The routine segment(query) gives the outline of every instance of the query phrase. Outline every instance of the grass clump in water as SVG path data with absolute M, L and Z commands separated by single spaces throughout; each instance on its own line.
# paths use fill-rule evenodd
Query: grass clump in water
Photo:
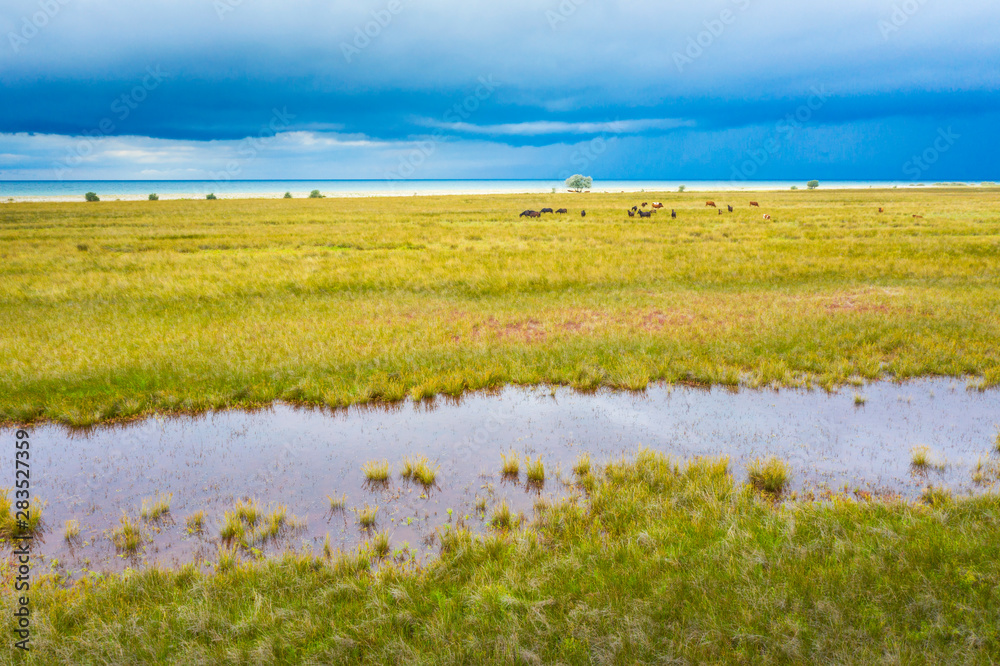
M 432 486 L 435 481 L 438 468 L 431 466 L 428 460 L 425 456 L 405 457 L 402 466 L 401 476 L 405 479 L 419 483 L 426 487 Z
M 514 452 L 512 451 L 508 454 L 501 453 L 502 463 L 501 469 L 503 477 L 514 478 L 519 477 L 520 469 L 520 457 Z
M 589 454 L 585 453 L 577 457 L 576 461 L 573 467 L 574 473 L 579 477 L 583 477 L 589 474 L 591 470 L 591 459 Z
M 759 492 L 764 492 L 775 495 L 780 495 L 785 489 L 790 480 L 791 473 L 788 464 L 776 457 L 765 459 L 759 458 L 751 462 L 747 469 L 749 481 L 752 487 Z
M 331 512 L 337 512 L 342 511 L 346 508 L 347 498 L 346 492 L 339 497 L 336 497 L 328 495 L 328 498 Z
M 529 484 L 540 485 L 544 483 L 545 479 L 545 468 L 540 456 L 533 460 L 530 456 L 526 458 L 525 464 L 527 479 Z
M 122 514 L 118 528 L 112 529 L 112 540 L 117 552 L 127 555 L 133 555 L 138 552 L 143 542 L 143 536 L 141 531 L 139 522 L 131 520 L 126 514 Z
M 140 517 L 144 520 L 150 522 L 158 522 L 169 514 L 172 498 L 172 493 L 170 494 L 160 494 L 157 498 L 143 499 L 140 511 Z
M 64 539 L 67 543 L 72 544 L 76 543 L 80 541 L 81 531 L 79 520 L 72 519 L 65 522 Z
M 927 446 L 920 446 L 912 448 L 911 452 L 911 466 L 922 471 L 930 465 L 930 459 L 929 455 L 930 451 Z
M 37 498 L 33 499 L 29 505 L 19 504 L 12 501 L 8 489 L 1 489 L 0 494 L 0 542 L 27 537 L 36 537 L 42 533 L 42 504 Z M 22 503 L 27 500 L 17 500 Z
M 383 531 L 377 533 L 369 540 L 368 545 L 369 548 L 376 559 L 383 559 L 390 553 L 390 539 L 388 533 Z
M 367 481 L 371 483 L 386 483 L 390 475 L 390 465 L 386 459 L 381 461 L 369 461 L 362 466 L 362 470 Z
M 205 523 L 207 515 L 205 511 L 200 510 L 190 515 L 186 519 L 186 529 L 189 534 L 200 534 L 204 532 Z
M 379 506 L 371 507 L 366 504 L 363 509 L 356 512 L 358 523 L 362 528 L 369 529 L 375 526 Z
M 507 501 L 504 500 L 494 508 L 489 522 L 492 527 L 502 530 L 509 530 L 517 527 L 519 523 L 519 519 L 512 511 Z

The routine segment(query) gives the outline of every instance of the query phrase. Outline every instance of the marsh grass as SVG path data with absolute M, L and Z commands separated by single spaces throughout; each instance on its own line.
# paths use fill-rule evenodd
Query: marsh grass
M 573 469 L 574 474 L 580 477 L 584 477 L 591 473 L 591 458 L 588 452 L 578 456 L 574 464 Z
M 929 486 L 921 493 L 921 500 L 932 507 L 937 508 L 949 504 L 952 500 L 952 495 L 951 491 L 945 488 L 933 486 Z
M 42 520 L 43 505 L 37 497 L 32 499 L 27 509 L 27 520 L 17 515 L 19 510 L 10 495 L 10 489 L 0 489 L 0 542 L 28 536 L 37 537 L 42 534 L 44 526 Z
M 924 470 L 928 468 L 930 464 L 930 449 L 926 446 L 918 446 L 911 449 L 911 466 L 916 469 L 920 470 Z
M 402 478 L 421 484 L 426 488 L 434 485 L 437 473 L 439 467 L 432 467 L 425 456 L 408 456 L 403 459 L 401 474 Z
M 513 529 L 519 525 L 519 518 L 512 510 L 506 499 L 505 499 L 495 506 L 489 521 L 490 526 L 496 529 L 503 530 L 508 530 Z
M 373 507 L 366 504 L 362 509 L 356 511 L 358 524 L 365 529 L 370 529 L 374 527 L 376 523 L 379 506 L 377 505 Z
M 390 466 L 388 460 L 383 460 L 379 461 L 368 461 L 361 467 L 367 482 L 377 484 L 383 484 L 388 482 L 390 475 Z
M 160 494 L 155 498 L 143 499 L 140 510 L 140 516 L 144 521 L 153 522 L 158 522 L 164 519 L 169 515 L 172 498 L 172 493 L 167 494 Z
M 1000 296 L 994 251 L 1000 228 L 995 189 L 900 190 L 754 194 L 776 219 L 766 226 L 744 207 L 721 217 L 698 209 L 695 195 L 657 192 L 656 196 L 681 216 L 640 225 L 625 223 L 622 213 L 636 195 L 591 193 L 586 216 L 519 221 L 515 213 L 538 204 L 537 195 L 384 198 L 375 207 L 369 199 L 172 201 L 4 205 L 0 226 L 6 258 L 0 265 L 0 319 L 8 323 L 0 342 L 0 420 L 24 422 L 46 418 L 73 426 L 130 419 L 156 412 L 190 412 L 288 402 L 333 406 L 402 400 L 417 388 L 427 397 L 512 384 L 628 388 L 656 381 L 757 386 L 833 386 L 850 382 L 923 375 L 972 376 L 971 385 L 986 388 L 1000 382 L 995 329 L 986 325 Z M 82 356 L 78 350 L 116 348 L 125 332 L 128 342 L 121 355 Z M 578 194 L 552 194 L 550 204 L 580 209 Z M 934 220 L 914 220 L 906 212 L 933 209 Z M 88 327 L 78 326 L 80 311 L 88 314 Z M 704 194 L 734 201 L 738 194 Z
M 544 465 L 540 455 L 533 460 L 530 456 L 526 456 L 525 462 L 526 474 L 528 483 L 534 485 L 539 485 L 544 484 L 546 476 Z
M 81 539 L 81 530 L 79 520 L 71 519 L 65 522 L 64 533 L 64 540 L 69 544 L 77 544 Z
M 381 531 L 372 536 L 368 542 L 368 546 L 373 556 L 377 559 L 383 559 L 390 553 L 390 540 L 389 535 L 386 531 Z
M 192 535 L 196 534 L 200 534 L 204 532 L 207 515 L 204 510 L 199 510 L 187 517 L 185 521 L 187 533 Z
M 340 497 L 336 497 L 329 495 L 327 496 L 331 512 L 340 512 L 345 510 L 348 498 L 345 492 Z
M 502 470 L 502 476 L 510 478 L 518 478 L 520 471 L 520 458 L 513 450 L 507 454 L 501 453 L 502 463 L 501 472 Z
M 755 490 L 775 495 L 782 494 L 790 481 L 791 471 L 787 463 L 775 457 L 765 459 L 757 458 L 748 465 L 747 471 L 750 484 Z
M 854 398 L 854 402 L 855 406 L 862 406 L 866 404 L 867 398 L 859 393 L 855 393 Z
M 215 573 L 151 568 L 69 584 L 43 579 L 32 585 L 32 657 L 39 663 L 361 663 L 661 663 L 665 656 L 679 663 L 989 663 L 1000 647 L 994 596 L 1000 584 L 995 536 L 1000 497 L 990 494 L 924 504 L 841 497 L 832 502 L 770 501 L 735 484 L 724 461 L 710 458 L 683 463 L 644 451 L 634 458 L 591 469 L 595 489 L 584 504 L 569 499 L 553 503 L 527 524 L 516 528 L 511 510 L 486 536 L 455 527 L 441 537 L 440 557 L 412 569 L 378 558 L 378 543 L 345 552 L 329 547 L 322 557 L 296 553 L 241 564 L 239 549 L 221 550 Z M 9 635 L 17 618 L 0 612 L 0 632 Z
M 268 512 L 262 508 L 255 500 L 245 499 L 237 502 L 232 511 L 226 511 L 220 533 L 220 538 L 227 547 L 239 547 L 245 550 L 257 549 L 262 547 L 284 535 L 287 531 L 300 529 L 301 525 L 296 517 L 289 517 L 287 507 L 279 504 Z
M 112 530 L 112 541 L 117 552 L 124 555 L 135 555 L 141 548 L 145 538 L 141 530 L 140 522 L 132 519 L 123 513 L 119 522 L 119 526 Z
M 998 428 L 994 441 L 994 452 L 1000 454 L 1000 428 Z

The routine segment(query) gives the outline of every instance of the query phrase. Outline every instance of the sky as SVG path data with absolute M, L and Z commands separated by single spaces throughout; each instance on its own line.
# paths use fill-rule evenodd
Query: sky
M 822 0 L 713 0 L 709 2 L 562 0 L 488 2 L 444 0 L 142 0 L 3 0 L 0 17 L 0 180 L 177 179 L 312 179 L 563 178 L 578 172 L 599 179 L 1000 181 L 1000 4 L 995 0 Z

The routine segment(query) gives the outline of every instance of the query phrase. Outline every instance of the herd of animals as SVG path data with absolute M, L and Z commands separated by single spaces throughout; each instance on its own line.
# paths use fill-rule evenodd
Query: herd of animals
M 639 205 L 626 210 L 628 217 L 635 217 L 637 213 L 640 218 L 648 218 L 665 206 L 659 202 L 643 202 Z M 538 211 L 532 210 L 524 210 L 519 217 L 539 218 L 543 213 L 564 214 L 569 213 L 565 207 L 555 210 L 551 208 L 543 208 Z M 706 207 L 717 208 L 719 216 L 723 214 L 723 210 L 713 201 L 706 201 Z M 759 208 L 760 204 L 756 201 L 750 201 L 748 206 Z M 771 220 L 771 215 L 766 213 L 762 215 L 763 220 Z M 677 215 L 676 210 L 671 209 L 671 218 L 676 219 Z M 733 206 L 726 204 L 729 214 L 734 212 Z M 913 214 L 914 219 L 923 219 L 922 215 Z M 586 211 L 581 209 L 580 215 L 586 218 Z M 879 207 L 878 212 L 883 213 L 885 207 Z M 648 205 L 650 210 L 645 210 Z

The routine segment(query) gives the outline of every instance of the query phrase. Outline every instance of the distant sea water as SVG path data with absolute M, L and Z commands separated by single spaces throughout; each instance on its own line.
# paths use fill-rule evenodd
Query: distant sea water
M 554 189 L 558 192 L 567 190 L 562 180 L 244 180 L 223 181 L 203 180 L 164 180 L 40 181 L 0 181 L 0 201 L 14 200 L 82 200 L 85 192 L 95 192 L 100 198 L 145 199 L 152 192 L 163 198 L 202 198 L 211 192 L 222 198 L 253 197 L 281 197 L 288 191 L 296 198 L 307 196 L 312 190 L 318 190 L 325 196 L 344 197 L 461 194 L 549 193 Z M 593 192 L 652 192 L 675 191 L 682 185 L 689 191 L 789 190 L 793 185 L 805 190 L 805 181 L 668 181 L 646 180 L 596 180 L 592 188 Z M 915 183 L 882 181 L 822 181 L 823 189 L 842 188 L 858 189 L 913 186 Z

